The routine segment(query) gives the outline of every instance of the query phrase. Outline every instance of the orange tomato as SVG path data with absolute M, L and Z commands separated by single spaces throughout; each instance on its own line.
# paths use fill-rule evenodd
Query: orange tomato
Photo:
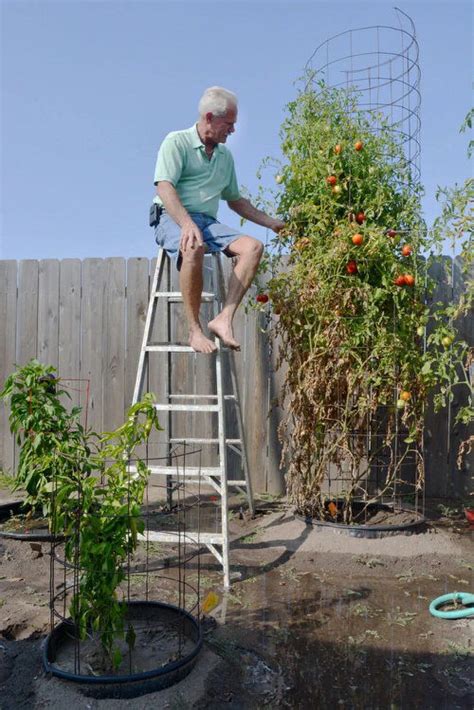
M 303 237 L 295 243 L 295 247 L 299 250 L 303 249 L 310 244 L 310 240 L 308 237 Z
M 352 236 L 352 240 L 353 244 L 358 246 L 362 244 L 364 240 L 363 241 L 363 236 L 359 233 L 357 233 Z
M 354 147 L 356 151 L 358 151 L 362 150 L 363 146 L 363 142 L 360 140 L 359 140 L 355 142 Z
M 411 245 L 407 244 L 405 244 L 402 248 L 401 252 L 403 256 L 407 257 L 411 255 L 412 253 L 412 249 Z

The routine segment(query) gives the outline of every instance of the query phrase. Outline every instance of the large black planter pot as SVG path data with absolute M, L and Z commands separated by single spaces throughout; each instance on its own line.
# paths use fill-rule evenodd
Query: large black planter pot
M 188 648 L 179 659 L 160 664 L 155 668 L 141 672 L 112 674 L 108 675 L 87 675 L 82 669 L 86 670 L 87 664 L 82 660 L 80 672 L 65 670 L 64 656 L 69 645 L 69 655 L 71 647 L 74 643 L 80 647 L 81 642 L 74 642 L 74 624 L 69 620 L 61 622 L 46 639 L 43 646 L 43 664 L 46 672 L 64 680 L 80 684 L 82 692 L 88 696 L 96 698 L 132 698 L 169 687 L 187 676 L 195 664 L 202 645 L 202 635 L 200 625 L 191 614 L 175 606 L 153 601 L 131 601 L 126 604 L 128 608 L 127 619 L 134 625 L 140 622 L 151 625 L 156 624 L 175 629 L 179 627 Z M 153 651 L 151 647 L 147 659 L 153 661 Z
M 15 516 L 23 512 L 23 501 L 16 501 L 0 505 L 0 538 L 5 538 L 23 541 L 36 542 L 51 542 L 54 540 L 62 539 L 62 536 L 55 536 L 46 529 L 36 529 L 21 531 L 3 529 L 2 524 L 7 522 L 10 517 Z
M 425 529 L 427 521 L 425 517 L 415 511 L 403 509 L 399 509 L 399 511 L 412 515 L 415 519 L 409 522 L 390 524 L 360 524 L 354 523 L 349 525 L 342 523 L 317 520 L 309 516 L 302 515 L 295 511 L 295 517 L 309 525 L 319 528 L 326 528 L 355 537 L 368 538 L 377 538 L 401 534 L 408 535 L 418 533 Z M 367 506 L 367 511 L 372 514 L 382 511 L 389 513 L 393 512 L 393 507 L 391 506 L 379 503 L 372 503 Z M 365 508 L 366 504 L 362 502 L 354 501 L 352 505 L 355 514 Z

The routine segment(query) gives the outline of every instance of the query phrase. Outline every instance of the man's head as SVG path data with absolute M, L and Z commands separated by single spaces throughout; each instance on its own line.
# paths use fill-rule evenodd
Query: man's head
M 210 143 L 225 143 L 229 134 L 234 133 L 237 116 L 237 98 L 235 94 L 221 87 L 216 86 L 206 89 L 199 102 L 199 125 L 201 138 Z

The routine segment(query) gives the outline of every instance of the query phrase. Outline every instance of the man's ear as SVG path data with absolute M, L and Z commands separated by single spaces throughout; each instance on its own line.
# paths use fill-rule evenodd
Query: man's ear
M 207 124 L 211 122 L 213 117 L 213 113 L 211 112 L 207 112 L 205 116 Z

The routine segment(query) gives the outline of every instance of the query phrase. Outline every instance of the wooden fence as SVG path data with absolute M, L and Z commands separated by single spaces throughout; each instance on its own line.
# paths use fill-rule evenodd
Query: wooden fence
M 55 366 L 68 387 L 74 403 L 86 404 L 86 383 L 91 385 L 87 411 L 89 425 L 96 431 L 108 430 L 120 424 L 132 398 L 138 358 L 155 259 L 114 257 L 105 259 L 88 259 L 0 261 L 0 385 L 16 365 L 21 366 L 34 357 L 44 363 Z M 256 491 L 277 494 L 284 490 L 284 471 L 279 470 L 280 448 L 276 431 L 282 414 L 275 402 L 284 376 L 280 371 L 275 372 L 275 357 L 264 329 L 264 316 L 241 307 L 236 318 L 236 334 L 243 346 L 236 358 L 252 481 Z M 452 412 L 435 415 L 429 410 L 426 422 L 426 491 L 428 496 L 460 496 L 474 490 L 471 457 L 460 471 L 455 468 L 456 450 L 466 431 L 449 427 L 449 420 L 460 403 L 459 398 L 454 403 Z M 202 393 L 213 391 L 213 359 L 203 355 L 179 355 L 173 368 L 174 391 Z M 6 470 L 14 470 L 17 453 L 8 427 L 8 412 L 0 405 L 0 464 Z M 452 279 L 447 278 L 441 266 L 435 267 L 439 285 L 435 300 L 451 300 L 454 291 L 463 288 L 459 262 L 452 263 Z M 200 424 L 186 414 L 173 420 L 173 432 L 189 436 L 211 431 L 213 424 Z M 149 387 L 160 399 L 166 387 L 163 370 L 158 368 L 150 372 Z M 177 306 L 173 316 L 174 337 L 184 342 L 185 334 L 181 306 Z M 155 326 L 155 338 L 162 341 L 166 322 L 163 313 L 158 312 Z M 473 321 L 471 317 L 461 324 L 462 336 L 473 342 Z M 225 260 L 226 273 L 230 271 L 230 262 Z

